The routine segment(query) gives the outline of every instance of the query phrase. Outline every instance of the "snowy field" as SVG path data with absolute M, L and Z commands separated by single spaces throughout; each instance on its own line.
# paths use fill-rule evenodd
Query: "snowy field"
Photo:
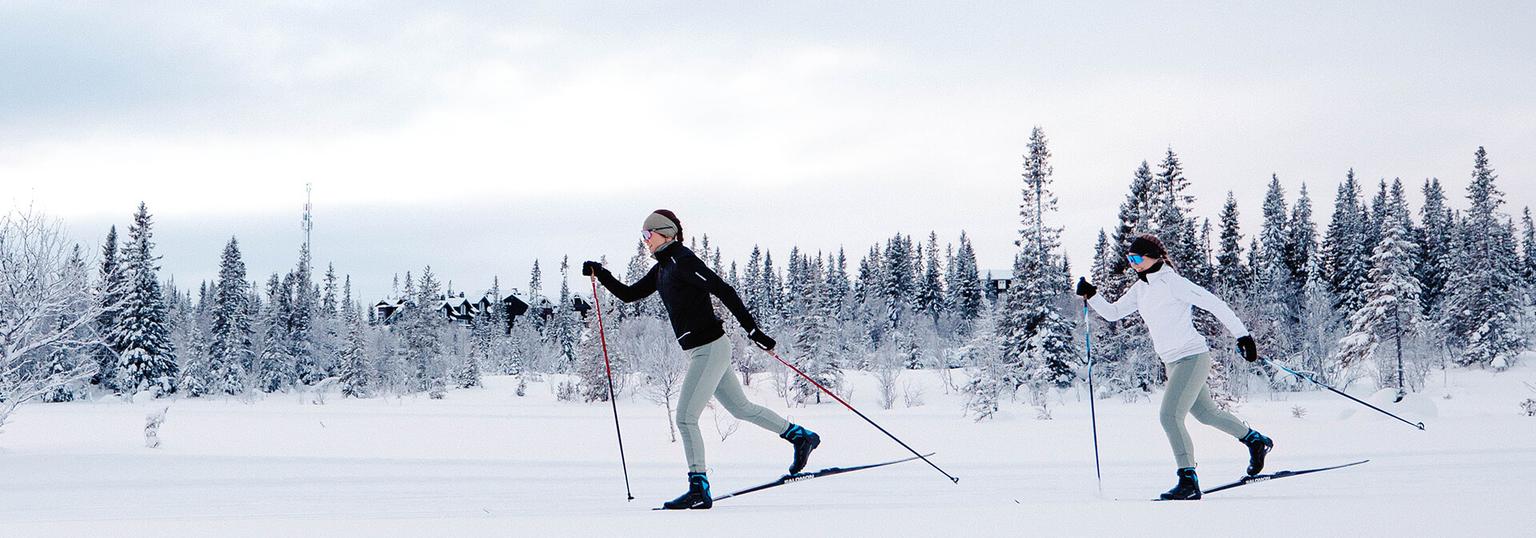
M 287 535 L 708 536 L 1041 536 L 1533 536 L 1536 526 L 1536 418 L 1522 416 L 1517 402 L 1535 395 L 1522 383 L 1536 383 L 1536 369 L 1528 365 L 1507 372 L 1453 371 L 1398 408 L 1429 424 L 1425 433 L 1371 413 L 1327 392 L 1258 396 L 1241 405 L 1238 413 L 1278 441 L 1270 469 L 1303 468 L 1371 458 L 1365 466 L 1239 488 L 1192 503 L 1147 502 L 1174 482 L 1171 458 L 1151 401 L 1102 400 L 1098 408 L 1104 467 L 1103 493 L 1095 488 L 1087 402 L 1071 391 L 1060 394 L 1049 421 L 1036 420 L 1033 407 L 1012 403 L 995 420 L 978 424 L 961 416 L 958 396 L 946 395 L 934 372 L 907 372 L 902 379 L 924 387 L 924 406 L 879 410 L 873 378 L 856 375 L 852 402 L 919 449 L 939 452 L 934 461 L 962 479 L 956 486 L 920 462 L 790 485 L 722 502 L 712 511 L 651 512 L 686 486 L 680 444 L 670 443 L 663 409 L 627 395 L 619 403 L 636 501 L 626 503 L 608 405 L 556 402 L 547 383 L 530 384 L 526 398 L 514 396 L 515 379 L 488 377 L 485 389 L 453 391 L 446 399 L 329 400 L 325 405 L 301 404 L 298 395 L 279 395 L 251 404 L 234 400 L 180 401 L 171 405 L 158 450 L 144 447 L 144 416 L 167 403 L 82 402 L 24 407 L 0 437 L 0 535 Z M 745 423 L 723 442 L 708 409 L 703 418 L 716 495 L 777 477 L 789 456 L 788 444 Z M 836 404 L 787 409 L 787 416 L 820 432 L 825 442 L 812 459 L 811 469 L 899 458 L 905 451 Z M 1191 420 L 1206 487 L 1240 475 L 1246 455 L 1236 442 Z M 786 407 L 763 376 L 752 389 L 761 401 L 782 412 Z

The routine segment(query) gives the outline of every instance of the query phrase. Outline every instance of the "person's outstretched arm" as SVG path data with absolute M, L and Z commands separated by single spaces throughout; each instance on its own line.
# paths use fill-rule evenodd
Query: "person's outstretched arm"
M 1134 286 L 1117 301 L 1112 303 L 1108 301 L 1097 293 L 1097 288 L 1087 283 L 1084 278 L 1078 285 L 1078 294 L 1087 298 L 1087 304 L 1092 307 L 1095 312 L 1108 321 L 1117 321 L 1137 311 L 1139 307 L 1136 290 Z
M 617 280 L 607 269 L 597 262 L 588 261 L 583 264 L 583 275 L 596 275 L 599 282 L 615 296 L 625 303 L 631 303 L 643 299 L 656 291 L 656 285 L 658 266 L 653 265 L 649 272 L 633 285 L 627 285 Z

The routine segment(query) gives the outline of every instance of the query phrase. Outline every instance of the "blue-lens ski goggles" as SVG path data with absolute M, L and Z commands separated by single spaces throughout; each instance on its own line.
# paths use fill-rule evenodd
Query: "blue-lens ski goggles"
M 1145 257 L 1139 254 L 1130 254 L 1125 258 L 1132 264 L 1140 264 L 1145 261 Z

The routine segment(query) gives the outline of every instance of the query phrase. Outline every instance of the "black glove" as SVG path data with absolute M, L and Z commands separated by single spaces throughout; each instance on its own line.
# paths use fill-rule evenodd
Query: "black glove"
M 594 261 L 585 261 L 582 265 L 581 274 L 584 276 L 592 276 L 603 270 L 603 266 L 599 263 Z
M 1076 289 L 1076 295 L 1080 296 L 1085 300 L 1091 299 L 1097 292 L 1097 288 L 1093 285 L 1087 282 L 1085 278 L 1080 278 L 1080 280 L 1077 284 Z
M 1258 358 L 1258 354 L 1256 344 L 1251 335 L 1246 335 L 1237 339 L 1237 345 L 1240 352 L 1248 362 L 1255 362 Z
M 749 329 L 748 338 L 752 340 L 756 345 L 765 350 L 771 351 L 776 345 L 776 341 L 765 334 L 758 328 Z

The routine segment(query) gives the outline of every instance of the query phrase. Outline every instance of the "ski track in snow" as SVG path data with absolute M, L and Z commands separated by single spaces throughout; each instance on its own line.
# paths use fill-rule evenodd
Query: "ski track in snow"
M 670 442 L 663 409 L 625 395 L 619 404 L 635 501 L 626 503 L 608 405 L 555 402 L 546 382 L 530 383 L 527 398 L 513 396 L 514 379 L 491 376 L 485 389 L 452 391 L 444 401 L 422 398 L 347 400 L 333 396 L 326 405 L 302 405 L 290 394 L 249 404 L 217 399 L 172 402 L 158 450 L 143 447 L 143 416 L 166 403 L 81 402 L 23 407 L 0 435 L 0 536 L 65 535 L 146 535 L 305 536 L 356 533 L 384 536 L 458 535 L 781 536 L 788 527 L 818 535 L 873 536 L 975 535 L 1260 536 L 1336 535 L 1365 536 L 1531 536 L 1532 519 L 1526 509 L 1536 503 L 1536 420 L 1517 413 L 1536 368 L 1527 364 L 1507 372 L 1453 371 L 1448 380 L 1435 376 L 1421 396 L 1434 404 L 1423 433 L 1324 392 L 1252 396 L 1237 414 L 1277 440 L 1268 472 L 1372 459 L 1363 466 L 1237 488 L 1191 503 L 1148 503 L 1174 481 L 1171 457 L 1156 418 L 1156 397 L 1127 403 L 1117 398 L 1098 402 L 1104 480 L 1102 495 L 1095 484 L 1086 401 L 1075 390 L 1061 393 L 1051 409 L 1055 420 L 1035 421 L 1032 407 L 1010 402 L 996 419 L 978 424 L 960 415 L 962 398 L 946 394 L 932 371 L 903 374 L 925 386 L 926 406 L 879 410 L 871 376 L 853 373 L 852 403 L 919 450 L 939 452 L 932 460 L 962 480 L 955 486 L 921 461 L 783 486 L 723 501 L 710 511 L 658 512 L 649 510 L 685 489 L 681 446 Z M 909 454 L 837 404 L 789 408 L 762 375 L 750 390 L 758 401 L 821 433 L 825 442 L 812 458 L 812 469 L 873 463 Z M 723 443 L 715 430 L 715 416 L 707 409 L 702 420 L 716 494 L 774 479 L 789 459 L 788 444 L 746 423 Z M 1239 477 L 1247 455 L 1238 443 L 1190 419 L 1203 482 L 1208 487 Z M 1307 408 L 1306 419 L 1292 418 L 1292 406 Z

